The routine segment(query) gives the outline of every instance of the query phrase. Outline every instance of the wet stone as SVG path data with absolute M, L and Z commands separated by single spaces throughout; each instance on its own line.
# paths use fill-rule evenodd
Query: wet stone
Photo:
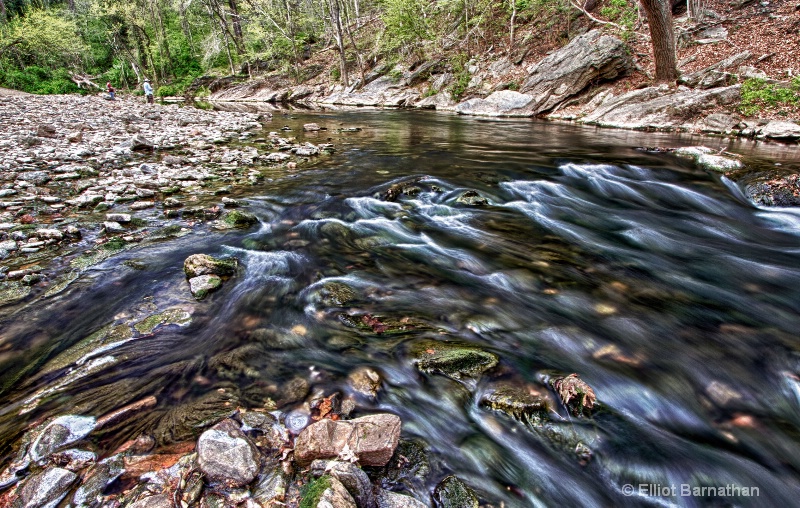
M 190 290 L 193 296 L 198 300 L 203 300 L 207 295 L 220 287 L 222 283 L 221 277 L 214 275 L 202 275 L 200 276 L 189 279 Z
M 463 193 L 456 199 L 456 202 L 462 204 L 470 206 L 486 206 L 490 202 L 475 191 L 470 190 Z
M 375 398 L 380 390 L 382 381 L 380 374 L 376 371 L 368 367 L 359 367 L 348 375 L 348 383 L 353 390 L 369 398 Z
M 239 262 L 234 258 L 217 258 L 204 254 L 195 254 L 186 258 L 184 262 L 184 271 L 187 277 L 192 278 L 204 275 L 215 275 L 219 276 L 234 275 Z
M 525 422 L 536 422 L 546 418 L 550 410 L 550 400 L 540 392 L 509 384 L 501 384 L 492 391 L 482 396 L 480 405 L 505 414 L 515 419 Z
M 109 484 L 119 477 L 125 471 L 121 454 L 108 458 L 96 464 L 86 475 L 81 485 L 76 491 L 73 497 L 73 503 L 79 507 L 92 505 L 99 500 L 103 492 Z
M 473 490 L 457 477 L 451 475 L 447 477 L 438 484 L 434 490 L 433 498 L 439 508 L 478 508 L 479 501 Z
M 55 508 L 61 500 L 65 497 L 73 483 L 78 479 L 78 476 L 74 473 L 65 469 L 59 468 L 50 468 L 43 472 L 28 479 L 21 488 L 19 492 L 19 497 L 13 505 L 13 508 Z
M 46 425 L 46 426 L 32 444 L 30 452 L 31 459 L 38 462 L 45 459 L 53 453 L 72 443 L 84 438 L 95 428 L 95 418 L 91 417 L 68 415 L 56 418 Z
M 201 435 L 197 445 L 198 459 L 201 469 L 209 481 L 222 483 L 230 487 L 241 487 L 248 484 L 254 480 L 259 471 L 259 462 L 257 450 L 253 444 L 242 432 L 233 420 L 224 420 Z
M 381 490 L 376 497 L 376 504 L 377 508 L 427 508 L 427 505 L 410 496 L 384 490 Z
M 383 466 L 390 460 L 399 441 L 401 422 L 399 416 L 388 414 L 377 414 L 346 421 L 335 421 L 328 419 L 321 420 L 305 428 L 295 440 L 295 460 L 300 464 L 307 464 L 316 459 L 330 459 L 339 457 L 345 460 L 356 459 L 363 465 Z
M 372 486 L 369 478 L 363 470 L 350 462 L 336 461 L 315 460 L 310 467 L 312 475 L 318 477 L 329 475 L 337 479 L 347 490 L 352 497 L 359 508 L 371 507 L 375 506 L 375 497 L 372 491 Z
M 429 340 L 424 340 L 414 344 L 412 352 L 417 368 L 421 371 L 427 373 L 439 373 L 455 379 L 460 379 L 466 377 L 475 377 L 496 366 L 499 358 L 494 354 L 470 345 Z
M 169 495 L 163 494 L 160 495 L 150 496 L 139 500 L 129 505 L 128 508 L 173 508 L 173 504 Z

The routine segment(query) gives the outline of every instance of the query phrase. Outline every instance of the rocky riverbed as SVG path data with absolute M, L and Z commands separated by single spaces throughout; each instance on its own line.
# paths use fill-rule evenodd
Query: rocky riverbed
M 62 291 L 88 267 L 136 244 L 183 236 L 199 224 L 212 221 L 215 228 L 248 227 L 255 223 L 254 217 L 238 209 L 241 203 L 232 196 L 242 189 L 263 182 L 268 171 L 292 171 L 309 160 L 334 150 L 331 144 L 299 143 L 279 126 L 271 133 L 271 114 L 212 111 L 174 105 L 148 105 L 132 100 L 105 101 L 101 96 L 0 96 L 0 291 L 0 305 L 24 299 L 36 286 L 49 297 Z M 258 145 L 248 142 L 260 135 Z M 51 262 L 57 258 L 61 261 L 58 267 Z

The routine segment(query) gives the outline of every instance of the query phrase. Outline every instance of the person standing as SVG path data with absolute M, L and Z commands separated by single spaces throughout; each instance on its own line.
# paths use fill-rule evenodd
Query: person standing
M 115 100 L 115 90 L 114 88 L 109 81 L 106 86 L 107 88 L 107 92 L 110 100 Z
M 143 87 L 147 103 L 151 104 L 154 103 L 154 91 L 150 83 L 149 79 L 145 79 Z

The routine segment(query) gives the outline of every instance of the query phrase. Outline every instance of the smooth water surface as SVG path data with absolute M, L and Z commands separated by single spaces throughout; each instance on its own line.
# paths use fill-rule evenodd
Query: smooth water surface
M 482 120 L 430 113 L 364 111 L 275 117 L 270 129 L 289 125 L 300 139 L 304 122 L 314 121 L 329 129 L 303 138 L 316 144 L 331 138 L 338 152 L 292 170 L 270 169 L 267 180 L 241 195 L 261 225 L 248 231 L 216 232 L 199 226 L 186 238 L 124 252 L 91 270 L 66 293 L 6 312 L 0 323 L 0 451 L 7 455 L 28 424 L 50 415 L 77 413 L 99 416 L 149 395 L 157 396 L 158 406 L 96 438 L 98 447 L 106 452 L 146 431 L 165 443 L 193 437 L 171 429 L 176 408 L 193 404 L 257 406 L 270 399 L 287 411 L 301 404 L 288 388 L 307 381 L 312 393 L 347 392 L 346 375 L 360 365 L 376 368 L 386 379 L 378 401 L 359 399 L 359 411 L 389 411 L 402 416 L 404 438 L 422 438 L 428 448 L 432 470 L 429 489 L 450 472 L 459 475 L 494 506 L 794 506 L 800 495 L 800 211 L 759 209 L 750 204 L 736 185 L 672 155 L 642 151 L 634 147 L 702 144 L 723 149 L 728 141 L 583 128 L 519 120 Z M 575 372 L 593 388 L 600 402 L 594 419 L 577 419 L 561 409 L 547 432 L 480 405 L 481 396 L 502 380 L 545 389 L 548 376 Z M 500 356 L 500 366 L 478 379 L 457 380 L 418 372 L 408 351 L 421 338 L 469 342 Z M 244 269 L 204 302 L 193 301 L 181 270 L 184 258 L 197 252 L 238 257 Z M 107 326 L 136 322 L 175 305 L 193 316 L 188 326 L 164 326 L 74 353 L 74 345 Z M 757 496 L 680 496 L 682 486 L 758 488 Z M 359 325 L 372 318 L 410 324 L 397 334 Z M 468 189 L 488 199 L 489 206 L 470 206 L 456 201 Z M 391 184 L 417 188 L 391 202 L 382 198 Z M 329 296 L 332 282 L 349 287 L 354 295 L 345 302 Z M 739 144 L 730 147 L 765 165 L 764 153 Z M 591 450 L 590 461 L 575 454 L 575 439 Z M 775 148 L 774 156 L 791 165 L 792 152 Z M 336 129 L 353 126 L 363 131 L 343 134 Z

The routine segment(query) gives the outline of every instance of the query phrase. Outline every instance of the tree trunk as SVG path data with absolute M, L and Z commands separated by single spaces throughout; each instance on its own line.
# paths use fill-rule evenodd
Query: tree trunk
M 655 63 L 655 82 L 660 83 L 674 83 L 678 77 L 675 40 L 672 20 L 670 0 L 640 0 L 647 16 L 650 31 Z
M 4 0 L 0 0 L 0 22 L 5 21 L 7 16 L 7 12 Z
M 236 2 L 236 0 L 228 0 L 229 7 L 230 7 L 234 37 L 236 41 L 237 52 L 242 55 L 244 46 L 243 34 L 241 26 L 240 16 Z
M 349 86 L 349 82 L 347 70 L 346 56 L 344 42 L 344 36 L 339 3 L 340 0 L 328 0 L 331 22 L 333 29 L 334 35 L 340 55 L 341 78 L 345 88 Z

